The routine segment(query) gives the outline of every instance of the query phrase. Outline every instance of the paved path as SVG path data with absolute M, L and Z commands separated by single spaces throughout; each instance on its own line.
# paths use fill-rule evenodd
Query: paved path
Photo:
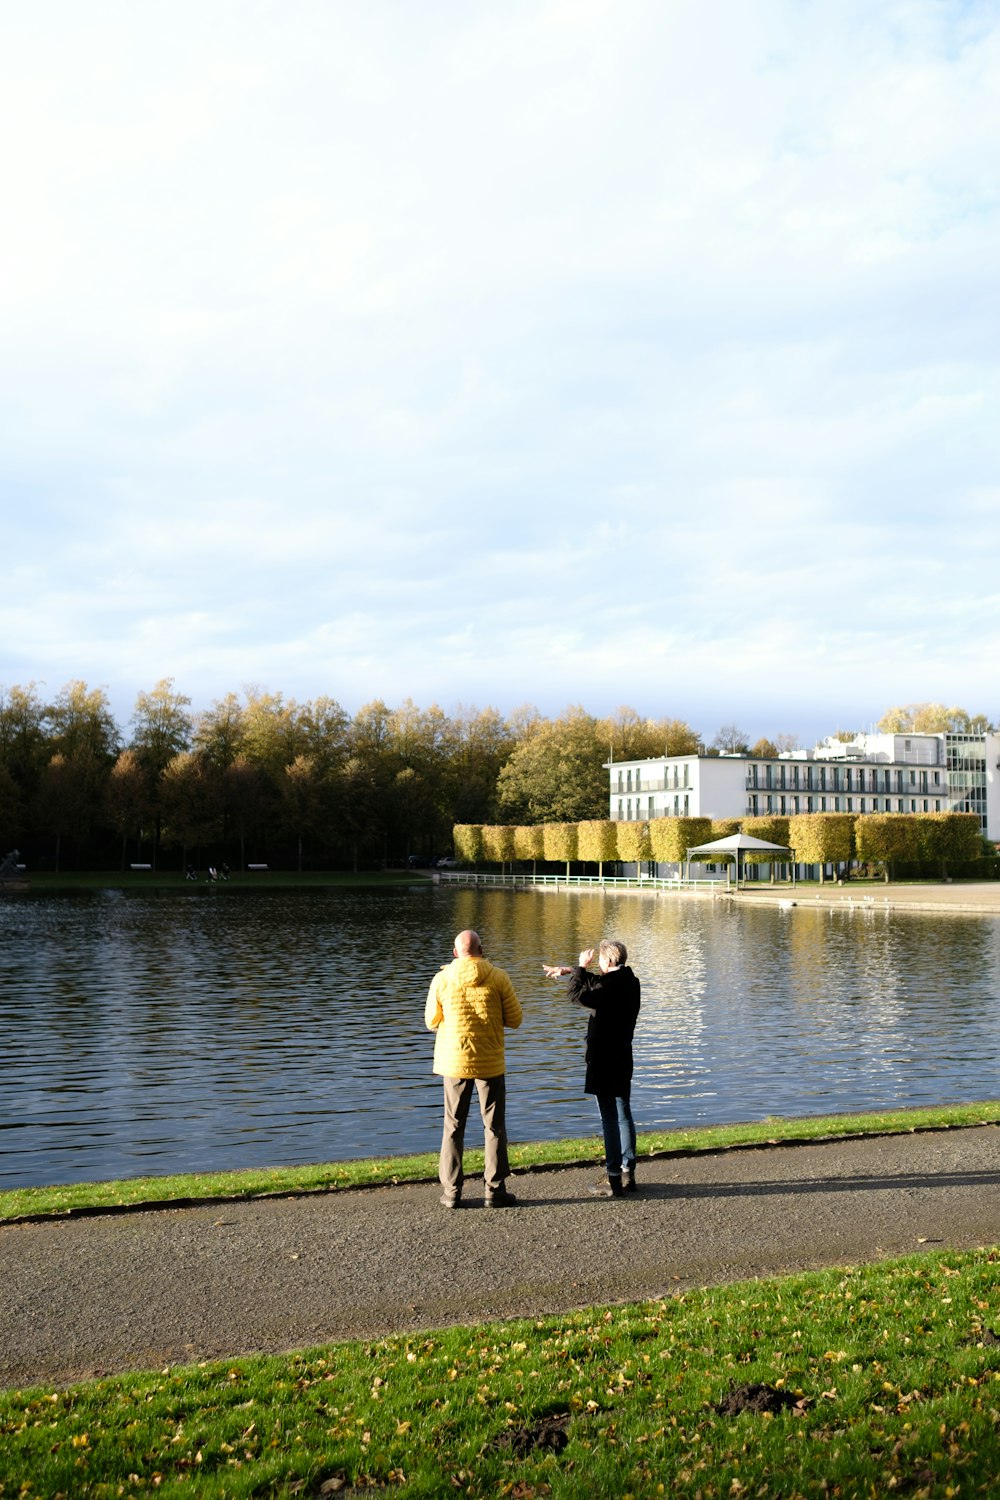
M 345 1338 L 560 1311 L 597 1302 L 652 1297 L 683 1288 L 950 1247 L 968 1248 L 1000 1242 L 1000 1126 L 659 1159 L 641 1163 L 641 1191 L 632 1198 L 604 1202 L 585 1193 L 594 1169 L 573 1168 L 528 1172 L 510 1179 L 520 1201 L 513 1209 L 484 1211 L 480 1183 L 467 1183 L 467 1205 L 452 1214 L 440 1208 L 435 1184 L 343 1191 L 311 1197 L 129 1213 L 0 1228 L 0 1386 L 46 1383 L 256 1351 L 278 1351 Z

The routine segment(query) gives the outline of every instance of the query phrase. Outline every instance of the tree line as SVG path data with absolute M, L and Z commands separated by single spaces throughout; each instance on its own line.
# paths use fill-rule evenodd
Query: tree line
M 326 695 L 301 703 L 255 686 L 228 694 L 199 712 L 168 677 L 138 694 L 127 726 L 118 725 L 105 690 L 74 679 L 47 701 L 34 683 L 0 689 L 0 854 L 16 846 L 35 868 L 108 868 L 132 862 L 271 862 L 288 867 L 360 867 L 449 852 L 454 825 L 534 826 L 601 821 L 609 810 L 607 762 L 747 749 L 745 734 L 734 724 L 723 725 L 706 750 L 699 733 L 679 717 L 648 718 L 625 706 L 602 718 L 575 706 L 550 719 L 528 705 L 505 716 L 493 707 L 421 708 L 408 699 L 393 709 L 377 698 L 352 714 Z M 985 719 L 930 703 L 890 710 L 880 728 L 987 727 Z M 752 754 L 769 755 L 797 746 L 795 735 L 779 734 L 750 747 Z
M 351 715 L 329 696 L 301 703 L 253 686 L 197 711 L 169 678 L 138 694 L 128 726 L 118 725 L 105 690 L 74 679 L 47 702 L 34 684 L 0 689 L 0 854 L 15 846 L 34 868 L 124 868 L 130 861 L 156 864 L 272 862 L 287 867 L 357 868 L 448 852 L 455 822 L 572 819 L 598 816 L 608 810 L 607 760 L 695 752 L 699 735 L 681 720 L 644 718 L 628 707 L 599 719 L 576 707 L 548 719 L 530 705 L 505 716 L 492 707 L 421 708 L 409 700 L 393 708 L 376 699 Z
M 898 874 L 930 874 L 947 878 L 950 873 L 996 875 L 995 847 L 982 837 L 978 815 L 965 813 L 889 814 L 816 813 L 738 818 L 670 817 L 638 822 L 597 819 L 538 825 L 464 825 L 454 828 L 455 856 L 468 865 L 547 862 L 566 866 L 567 875 L 574 865 L 596 866 L 599 877 L 607 864 L 684 864 L 688 850 L 741 832 L 792 851 L 797 864 L 818 867 L 821 882 L 828 866 L 848 875 L 857 864 L 888 879 Z M 745 863 L 779 865 L 791 862 L 779 854 L 746 851 Z

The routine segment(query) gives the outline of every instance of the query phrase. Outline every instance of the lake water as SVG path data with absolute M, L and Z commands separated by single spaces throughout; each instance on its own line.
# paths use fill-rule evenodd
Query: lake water
M 539 972 L 542 961 L 567 962 L 603 935 L 623 938 L 643 985 L 633 1105 L 639 1130 L 991 1098 L 1000 1092 L 1000 918 L 792 909 L 620 894 L 487 891 L 430 885 L 390 891 L 255 891 L 235 884 L 164 891 L 11 896 L 0 903 L 0 1187 L 320 1161 L 438 1149 L 442 1091 L 431 1071 L 433 1040 L 422 1020 L 428 982 L 450 953 L 454 932 L 471 925 L 482 933 L 488 955 L 510 972 L 526 1013 L 521 1030 L 508 1035 L 509 1130 L 513 1141 L 598 1133 L 597 1105 L 582 1093 L 585 1013 Z M 468 1143 L 482 1143 L 475 1108 Z

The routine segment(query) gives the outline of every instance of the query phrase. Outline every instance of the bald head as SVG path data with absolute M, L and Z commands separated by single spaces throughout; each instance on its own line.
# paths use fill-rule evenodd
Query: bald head
M 465 930 L 456 936 L 454 946 L 455 957 L 471 956 L 475 957 L 482 956 L 483 950 L 479 935 L 474 930 Z

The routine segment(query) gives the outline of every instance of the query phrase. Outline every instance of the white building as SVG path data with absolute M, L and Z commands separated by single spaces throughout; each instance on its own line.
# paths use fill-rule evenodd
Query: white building
M 796 750 L 769 759 L 748 754 L 692 755 L 606 763 L 610 777 L 610 818 L 623 822 L 676 816 L 745 817 L 832 812 L 877 813 L 975 812 L 987 837 L 1000 841 L 1000 735 L 996 734 L 863 734 L 848 743 L 830 739 L 812 750 Z

